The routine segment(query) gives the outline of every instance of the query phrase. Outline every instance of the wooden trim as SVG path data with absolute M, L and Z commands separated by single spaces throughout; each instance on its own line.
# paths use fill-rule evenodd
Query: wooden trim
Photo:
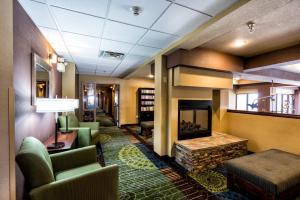
M 300 119 L 300 115 L 286 114 L 280 113 L 264 112 L 251 111 L 237 110 L 227 109 L 227 112 L 232 113 L 248 114 L 255 115 L 267 116 L 276 117 L 289 118 Z
M 170 69 L 178 67 L 184 67 L 188 68 L 199 69 L 211 71 L 220 72 L 232 74 L 232 71 L 218 69 L 202 67 L 190 65 L 181 64 L 177 64 L 174 66 L 168 67 L 166 68 Z
M 8 112 L 9 122 L 9 132 L 8 130 L 9 136 L 9 180 L 10 194 L 10 200 L 15 200 L 16 198 L 16 176 L 15 171 L 16 173 L 15 158 L 15 95 L 13 87 L 9 87 L 8 92 L 8 108 L 9 114 Z

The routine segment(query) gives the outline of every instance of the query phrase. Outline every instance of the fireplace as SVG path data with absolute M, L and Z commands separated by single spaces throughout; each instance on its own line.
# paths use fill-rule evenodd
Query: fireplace
M 178 140 L 190 139 L 194 138 L 211 136 L 212 113 L 212 102 L 208 100 L 179 100 L 178 103 Z

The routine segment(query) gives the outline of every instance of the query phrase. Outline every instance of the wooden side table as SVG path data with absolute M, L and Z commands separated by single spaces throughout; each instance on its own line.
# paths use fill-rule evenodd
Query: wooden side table
M 65 144 L 65 146 L 61 148 L 51 149 L 47 149 L 49 153 L 52 154 L 52 153 L 56 153 L 69 150 L 73 148 L 75 144 L 75 148 L 76 147 L 78 143 L 77 138 L 77 130 L 73 130 L 71 133 L 67 133 L 63 134 L 60 132 L 58 132 L 58 142 L 64 142 Z M 47 148 L 47 146 L 55 142 L 55 135 L 51 135 L 44 143 L 44 146 Z

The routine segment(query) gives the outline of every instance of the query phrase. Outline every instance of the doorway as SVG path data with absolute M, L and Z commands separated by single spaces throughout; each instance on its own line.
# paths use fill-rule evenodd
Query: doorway
M 119 97 L 120 89 L 119 85 L 115 84 L 96 84 L 97 98 L 96 97 L 98 107 L 96 111 L 96 120 L 100 122 L 101 125 L 101 122 L 103 126 L 108 126 L 111 124 L 110 123 L 107 117 L 111 118 L 111 121 L 113 121 L 115 125 L 119 126 Z
M 96 121 L 100 122 L 100 126 L 115 126 L 115 125 L 119 126 L 119 102 L 120 86 L 117 84 L 105 84 L 87 83 L 83 83 L 82 86 L 82 117 L 83 121 Z

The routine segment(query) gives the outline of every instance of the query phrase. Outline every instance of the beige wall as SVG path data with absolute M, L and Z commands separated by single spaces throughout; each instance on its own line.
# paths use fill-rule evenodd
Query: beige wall
M 179 66 L 179 67 L 174 68 L 174 80 L 173 82 L 174 86 L 185 86 L 194 87 L 209 88 L 232 89 L 233 85 L 232 77 L 232 73 L 226 72 L 222 72 L 210 70 L 193 68 L 187 67 L 183 67 Z
M 120 86 L 120 121 L 120 125 L 129 124 L 134 124 L 138 122 L 137 117 L 137 105 L 136 98 L 137 100 L 136 94 L 138 88 L 147 87 L 154 88 L 154 81 L 151 79 L 124 79 L 107 77 L 97 76 L 85 75 L 81 75 L 79 76 L 80 88 L 80 99 L 81 97 L 81 84 L 85 82 L 103 84 L 119 84 Z
M 178 87 L 172 86 L 172 70 L 168 70 L 168 130 L 167 145 L 168 149 L 167 154 L 169 156 L 173 156 L 173 152 L 174 144 L 177 140 L 178 134 L 178 100 L 181 99 L 202 100 L 212 100 L 212 89 L 199 88 L 189 87 Z
M 15 150 L 14 141 L 14 105 L 13 76 L 13 1 L 7 0 L 2 0 L 0 8 L 0 22 L 1 26 L 0 31 L 0 41 L 1 45 L 0 50 L 0 106 L 1 113 L 0 111 L 0 155 L 0 199 L 15 199 L 15 173 L 14 148 Z
M 300 119 L 285 118 L 281 117 L 276 117 L 256 115 L 236 113 L 227 112 L 227 133 L 244 138 L 249 139 L 248 147 L 250 151 L 258 152 L 272 148 L 277 148 L 286 151 L 294 153 L 300 155 L 300 147 L 299 143 L 300 139 Z
M 76 97 L 75 93 L 76 85 L 76 68 L 74 63 L 68 63 L 68 64 L 64 73 L 62 73 L 62 97 L 74 98 Z

